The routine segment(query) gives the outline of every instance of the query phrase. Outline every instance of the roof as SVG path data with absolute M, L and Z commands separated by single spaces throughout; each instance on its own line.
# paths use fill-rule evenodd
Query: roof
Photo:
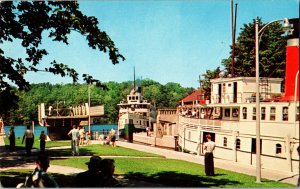
M 198 100 L 198 101 L 203 100 L 199 97 L 204 94 L 206 93 L 201 89 L 199 89 L 195 91 L 189 95 L 180 100 L 180 102 L 183 101 L 184 103 L 191 102 Z

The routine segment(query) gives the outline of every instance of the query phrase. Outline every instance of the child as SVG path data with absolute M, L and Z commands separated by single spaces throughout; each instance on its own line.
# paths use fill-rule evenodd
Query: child
M 86 141 L 87 139 L 86 144 L 89 145 L 90 145 L 90 132 L 88 130 L 86 133 Z
M 40 153 L 45 153 L 45 143 L 46 137 L 43 130 L 42 132 L 41 130 L 40 139 Z

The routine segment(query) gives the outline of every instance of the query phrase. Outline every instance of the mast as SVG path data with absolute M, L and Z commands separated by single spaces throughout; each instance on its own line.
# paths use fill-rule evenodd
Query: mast
M 134 92 L 136 89 L 135 76 L 135 66 L 134 69 Z
M 231 23 L 232 27 L 231 25 L 232 31 L 232 52 L 231 59 L 232 57 L 231 63 L 232 61 L 231 66 L 231 75 L 233 78 L 234 74 L 234 70 L 235 56 L 235 45 L 236 29 L 236 25 L 237 9 L 237 2 L 235 5 L 235 13 L 233 13 L 234 10 L 233 5 L 233 0 L 231 0 Z

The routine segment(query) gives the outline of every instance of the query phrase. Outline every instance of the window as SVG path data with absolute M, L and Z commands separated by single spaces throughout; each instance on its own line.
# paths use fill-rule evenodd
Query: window
M 265 107 L 261 107 L 261 120 L 265 120 L 266 112 L 266 108 Z
M 129 100 L 131 100 L 131 96 L 129 96 Z
M 243 119 L 247 119 L 247 108 L 245 107 L 243 107 Z
M 233 108 L 232 111 L 232 117 L 238 117 L 239 115 L 238 108 Z
M 224 109 L 225 114 L 223 115 L 226 117 L 230 117 L 230 110 L 231 109 L 228 108 Z
M 227 137 L 224 137 L 223 144 L 224 147 L 227 147 Z
M 281 144 L 276 144 L 276 154 L 281 154 L 282 152 L 282 148 Z
M 239 150 L 240 150 L 240 139 L 236 139 L 236 149 Z
M 252 119 L 255 120 L 256 120 L 256 109 L 257 108 L 253 107 L 253 112 Z
M 271 107 L 270 112 L 270 120 L 275 120 L 276 118 L 276 108 L 275 107 Z
M 284 121 L 288 121 L 288 107 L 283 107 L 282 112 L 282 120 Z
M 299 121 L 299 107 L 297 107 L 296 116 L 296 121 Z

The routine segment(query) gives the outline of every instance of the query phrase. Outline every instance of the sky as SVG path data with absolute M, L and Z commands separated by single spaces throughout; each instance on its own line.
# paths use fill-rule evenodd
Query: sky
M 75 32 L 71 33 L 69 40 L 70 45 L 51 41 L 45 33 L 42 47 L 46 48 L 50 54 L 43 58 L 42 64 L 46 65 L 53 60 L 64 63 L 77 70 L 80 76 L 78 82 L 83 82 L 81 75 L 86 73 L 103 82 L 113 81 L 120 82 L 133 80 L 133 71 L 134 67 L 138 78 L 155 80 L 163 84 L 170 82 L 178 83 L 184 87 L 199 87 L 199 76 L 208 70 L 216 69 L 219 65 L 222 69 L 221 60 L 229 57 L 231 38 L 231 25 L 230 0 L 175 0 L 171 1 L 163 0 L 156 1 L 152 0 L 110 1 L 106 0 L 98 1 L 84 1 L 79 1 L 80 9 L 85 15 L 98 17 L 100 30 L 106 31 L 126 60 L 115 65 L 110 62 L 109 55 L 90 48 L 84 37 Z M 233 2 L 238 4 L 236 29 L 237 38 L 243 25 L 252 22 L 257 17 L 261 17 L 264 23 L 279 19 L 299 17 L 299 0 L 234 0 Z M 49 73 L 40 72 L 36 73 L 31 72 L 24 76 L 31 83 L 49 82 L 54 83 L 72 83 L 71 78 L 56 76 Z M 5 53 L 14 56 L 25 57 L 25 50 L 15 44 L 4 44 Z

